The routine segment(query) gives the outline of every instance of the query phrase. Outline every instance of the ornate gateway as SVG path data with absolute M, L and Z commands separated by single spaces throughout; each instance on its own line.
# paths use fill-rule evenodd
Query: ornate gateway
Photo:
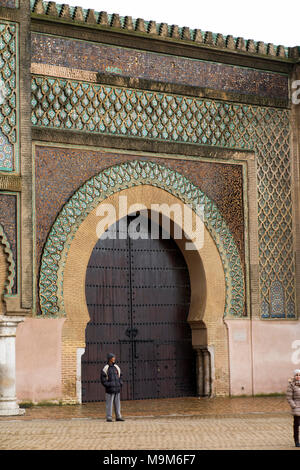
M 124 384 L 122 390 L 122 399 L 162 398 L 167 397 L 191 396 L 196 394 L 195 369 L 195 361 L 191 338 L 191 330 L 187 322 L 190 302 L 190 287 L 188 270 L 183 256 L 173 239 L 151 239 L 151 231 L 143 228 L 142 238 L 132 239 L 125 228 L 125 237 L 120 238 L 121 220 L 114 227 L 116 239 L 100 238 L 93 251 L 88 266 L 86 278 L 86 296 L 88 308 L 91 319 L 86 328 L 86 348 L 82 360 L 82 402 L 99 401 L 104 399 L 104 389 L 100 382 L 100 373 L 108 352 L 113 351 L 124 376 Z M 130 224 L 133 219 L 129 216 L 126 223 Z

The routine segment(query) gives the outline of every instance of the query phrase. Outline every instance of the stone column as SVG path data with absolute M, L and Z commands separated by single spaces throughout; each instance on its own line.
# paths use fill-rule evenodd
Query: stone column
M 197 388 L 197 396 L 202 397 L 204 393 L 204 376 L 203 361 L 202 348 L 198 347 L 199 348 L 194 348 L 196 353 L 196 368 Z
M 85 348 L 77 348 L 77 358 L 76 377 L 76 389 L 77 403 L 82 404 L 82 356 L 85 352 Z
M 16 369 L 15 346 L 16 332 L 18 324 L 24 320 L 24 317 L 0 315 L 0 416 L 21 415 L 25 413 L 25 409 L 20 409 L 16 400 Z
M 197 396 L 207 397 L 211 397 L 211 367 L 210 354 L 207 348 L 203 346 L 201 347 L 195 347 L 196 355 L 196 363 L 197 385 Z
M 210 355 L 209 350 L 205 348 L 202 352 L 203 356 L 203 360 L 204 378 L 204 397 L 210 397 L 211 395 L 211 372 Z

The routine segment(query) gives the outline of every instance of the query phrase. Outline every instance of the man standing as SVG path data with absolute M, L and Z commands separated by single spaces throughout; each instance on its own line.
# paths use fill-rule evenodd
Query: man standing
M 114 403 L 115 414 L 116 416 L 116 421 L 124 421 L 121 415 L 120 394 L 121 389 L 122 385 L 122 376 L 121 372 L 120 367 L 115 364 L 116 359 L 114 353 L 109 353 L 107 356 L 107 363 L 104 367 L 101 372 L 101 384 L 105 387 L 106 395 L 105 393 L 106 401 L 106 422 L 112 422 L 112 408 Z

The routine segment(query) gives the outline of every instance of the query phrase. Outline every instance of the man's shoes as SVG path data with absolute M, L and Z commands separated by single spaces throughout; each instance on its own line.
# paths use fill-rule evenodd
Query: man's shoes
M 120 417 L 121 418 L 116 418 L 116 421 L 126 421 L 124 419 Z
M 298 442 L 296 443 L 295 444 L 296 447 L 300 447 L 300 443 Z
M 111 422 L 114 421 L 110 418 L 106 419 L 107 422 Z

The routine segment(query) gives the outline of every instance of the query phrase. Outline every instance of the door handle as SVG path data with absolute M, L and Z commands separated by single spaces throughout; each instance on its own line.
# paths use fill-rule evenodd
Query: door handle
M 133 337 L 137 337 L 136 336 L 138 333 L 138 329 L 137 328 L 133 328 L 131 331 Z
M 130 337 L 135 338 L 138 333 L 138 329 L 136 328 L 132 328 L 128 327 L 125 332 L 126 336 Z
M 130 337 L 131 335 L 131 329 L 128 327 L 125 332 L 126 336 Z

